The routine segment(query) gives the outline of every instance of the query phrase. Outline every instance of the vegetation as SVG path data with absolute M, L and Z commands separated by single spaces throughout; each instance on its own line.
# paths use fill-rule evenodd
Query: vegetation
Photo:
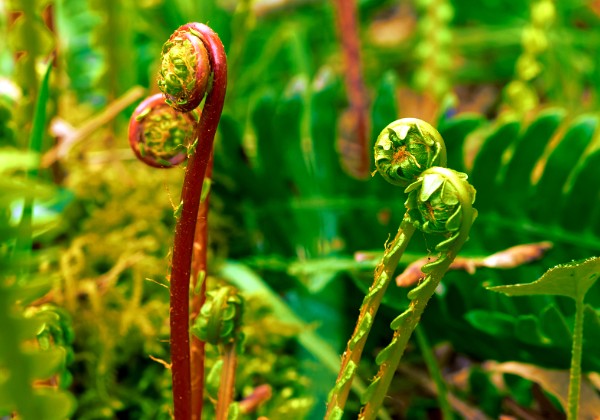
M 600 413 L 600 291 L 598 285 L 600 246 L 600 83 L 600 10 L 592 1 L 485 2 L 477 7 L 464 0 L 261 1 L 249 0 L 79 2 L 9 0 L 0 7 L 0 145 L 0 415 L 26 419 L 221 419 L 460 418 L 593 419 Z

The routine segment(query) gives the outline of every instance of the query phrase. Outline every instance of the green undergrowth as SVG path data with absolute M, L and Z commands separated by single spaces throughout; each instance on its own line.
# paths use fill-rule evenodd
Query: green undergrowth
M 219 33 L 228 54 L 229 88 L 215 146 L 210 222 L 209 285 L 234 284 L 248 301 L 243 329 L 248 339 L 238 365 L 235 399 L 242 400 L 263 383 L 273 387 L 273 396 L 246 418 L 321 418 L 344 347 L 384 244 L 403 219 L 405 194 L 376 176 L 358 180 L 343 169 L 354 153 L 343 117 L 349 103 L 334 2 L 189 1 L 60 2 L 14 0 L 0 4 L 0 39 L 8 41 L 0 54 L 0 309 L 0 395 L 0 417 L 17 410 L 25 418 L 48 418 L 46 409 L 61 419 L 170 418 L 172 408 L 168 340 L 168 269 L 183 170 L 154 171 L 137 164 L 127 148 L 126 128 L 135 100 L 116 111 L 115 100 L 135 86 L 152 92 L 162 43 L 177 26 L 190 21 L 207 22 Z M 553 248 L 538 258 L 525 259 L 511 269 L 479 268 L 473 273 L 450 270 L 433 296 L 419 326 L 435 356 L 448 393 L 486 417 L 518 416 L 518 409 L 560 417 L 567 412 L 560 387 L 567 383 L 577 312 L 570 298 L 554 294 L 510 297 L 487 289 L 534 282 L 552 267 L 600 255 L 600 167 L 599 80 L 600 17 L 594 2 L 554 1 L 555 18 L 535 24 L 532 12 L 537 2 L 486 2 L 475 8 L 466 0 L 443 1 L 441 11 L 424 1 L 357 0 L 364 80 L 368 91 L 371 140 L 397 117 L 424 117 L 441 132 L 448 150 L 448 167 L 467 173 L 476 190 L 479 215 L 460 256 L 479 258 L 522 244 L 550 241 Z M 440 413 L 436 399 L 417 343 L 411 341 L 385 404 L 391 417 L 422 418 Z M 409 306 L 408 291 L 391 284 L 383 300 L 377 323 L 369 338 L 347 413 L 357 414 L 362 385 L 376 374 L 375 356 L 389 341 L 387 325 Z M 581 359 L 582 387 L 592 394 L 581 402 L 593 408 L 595 388 L 584 377 L 600 373 L 600 290 L 596 284 L 585 294 Z M 519 57 L 532 57 L 542 69 L 526 86 L 541 104 L 520 117 L 506 109 L 504 86 L 526 74 Z M 416 233 L 396 274 L 413 261 L 433 254 L 433 243 Z M 436 101 L 428 97 L 427 84 L 414 82 L 432 59 L 442 84 Z M 48 120 L 34 126 L 35 105 L 50 55 L 56 57 L 41 107 Z M 40 168 L 39 161 L 58 141 L 77 138 L 55 165 Z M 545 48 L 523 36 L 524 28 L 544 26 Z M 441 33 L 447 49 L 439 56 L 431 45 Z M 218 353 L 209 347 L 208 368 L 213 365 Z M 450 403 L 455 415 L 466 416 L 459 404 Z M 207 396 L 207 417 L 214 410 Z M 31 220 L 20 227 L 23 213 Z M 431 27 L 440 21 L 443 32 Z

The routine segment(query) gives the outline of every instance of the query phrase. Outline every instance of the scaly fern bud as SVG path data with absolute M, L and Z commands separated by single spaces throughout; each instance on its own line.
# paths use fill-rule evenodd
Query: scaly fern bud
M 156 94 L 141 102 L 132 115 L 129 126 L 129 139 L 130 145 L 138 159 L 151 166 L 161 168 L 168 168 L 178 165 L 187 158 L 187 147 L 191 142 L 194 135 L 195 120 L 192 113 L 185 114 L 179 113 L 166 104 L 162 94 Z
M 175 31 L 164 45 L 162 51 L 162 59 L 158 82 L 158 86 L 165 96 L 167 103 L 175 109 L 182 112 L 188 112 L 198 107 L 207 92 L 211 71 L 211 66 L 207 50 L 201 38 L 200 32 L 194 29 L 194 24 L 188 24 L 182 26 Z
M 445 172 L 450 171 L 456 175 L 456 179 L 462 182 L 471 199 L 472 204 L 475 199 L 475 188 L 468 183 L 466 174 L 443 168 L 434 168 L 424 172 L 416 181 L 406 188 L 405 192 L 409 194 L 406 204 L 409 216 L 415 226 L 427 233 L 448 233 L 457 231 L 460 227 L 462 221 L 461 212 L 461 207 L 457 190 L 454 184 L 448 181 Z
M 231 343 L 238 338 L 243 304 L 240 296 L 232 287 L 223 287 L 207 293 L 207 301 L 203 306 L 194 326 L 192 328 L 192 333 L 204 341 L 214 345 Z
M 421 174 L 419 178 L 404 191 L 410 194 L 406 204 L 408 211 L 408 222 L 427 233 L 443 234 L 445 238 L 437 244 L 436 249 L 439 253 L 438 258 L 422 267 L 422 272 L 426 274 L 425 279 L 409 292 L 407 296 L 411 301 L 409 307 L 391 322 L 390 326 L 394 331 L 391 343 L 376 356 L 376 363 L 381 367 L 363 396 L 362 401 L 365 404 L 359 416 L 359 420 L 372 420 L 376 418 L 411 335 L 416 327 L 427 304 L 448 269 L 468 237 L 472 223 L 478 213 L 472 206 L 475 199 L 475 189 L 468 183 L 466 175 L 447 168 L 432 167 Z
M 446 151 L 444 142 L 438 131 L 429 124 L 421 120 L 413 118 L 405 118 L 397 120 L 385 127 L 378 137 L 375 146 L 375 164 L 382 177 L 392 184 L 406 187 L 414 181 L 427 169 L 433 166 L 446 166 Z

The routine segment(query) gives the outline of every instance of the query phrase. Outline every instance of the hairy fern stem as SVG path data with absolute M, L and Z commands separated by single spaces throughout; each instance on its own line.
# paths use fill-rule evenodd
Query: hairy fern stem
M 456 255 L 468 238 L 469 232 L 476 213 L 472 206 L 473 194 L 463 178 L 459 177 L 456 172 L 445 168 L 434 167 L 424 172 L 441 176 L 454 187 L 459 204 L 461 221 L 459 231 L 448 239 L 442 242 L 436 247 L 441 253 L 437 260 L 424 266 L 422 270 L 428 275 L 421 283 L 409 292 L 408 296 L 411 301 L 410 307 L 397 317 L 390 325 L 394 332 L 391 343 L 377 355 L 376 361 L 380 366 L 379 371 L 368 388 L 363 398 L 364 406 L 358 418 L 368 420 L 375 419 L 412 333 L 416 327 L 427 304 Z M 423 185 L 419 195 L 427 189 L 427 185 Z
M 202 406 L 196 403 L 192 413 L 192 389 L 190 351 L 190 281 L 197 219 L 204 182 L 211 160 L 214 138 L 223 108 L 227 84 L 227 66 L 224 48 L 217 34 L 208 26 L 198 23 L 189 23 L 178 28 L 164 45 L 160 75 L 158 83 L 164 95 L 158 102 L 142 103 L 135 112 L 130 122 L 130 143 L 137 156 L 149 165 L 164 168 L 172 167 L 187 158 L 187 162 L 180 203 L 175 212 L 177 220 L 175 231 L 170 282 L 170 339 L 174 408 L 174 416 L 176 420 L 200 419 Z M 198 122 L 191 124 L 194 132 L 189 136 L 181 122 L 192 115 L 205 97 L 204 104 Z M 195 387 L 195 399 L 202 398 L 202 380 Z M 180 113 L 169 113 L 160 110 L 166 104 Z M 198 368 L 195 374 L 203 377 L 203 364 L 195 364 Z M 201 228 L 201 235 L 207 231 Z M 201 265 L 206 266 L 205 261 Z
M 585 305 L 582 299 L 576 301 L 576 309 L 574 326 L 572 352 L 568 393 L 567 420 L 575 420 L 579 418 L 579 405 L 581 381 L 581 364 L 583 345 L 583 333 L 584 313 Z
M 408 217 L 405 216 L 394 239 L 387 247 L 382 259 L 375 270 L 374 281 L 363 301 L 355 329 L 342 356 L 341 368 L 334 387 L 329 397 L 328 406 L 325 419 L 335 419 L 340 418 L 352 385 L 353 379 L 376 314 L 399 261 L 409 242 L 415 230 L 414 226 L 410 223 Z
M 427 303 L 467 238 L 476 213 L 472 206 L 475 196 L 475 190 L 467 181 L 467 175 L 446 168 L 446 150 L 443 140 L 435 128 L 421 120 L 406 118 L 390 123 L 380 134 L 375 145 L 375 163 L 381 176 L 392 184 L 406 187 L 405 192 L 409 195 L 405 204 L 407 210 L 397 235 L 385 252 L 381 262 L 375 271 L 375 280 L 363 301 L 355 329 L 346 347 L 337 380 L 330 394 L 325 418 L 330 420 L 342 418 L 346 401 L 370 330 L 375 316 L 394 271 L 415 230 L 443 236 L 442 240 L 435 246 L 440 255 L 436 260 L 423 266 L 422 270 L 426 277 L 423 282 L 409 292 L 408 296 L 411 301 L 410 307 L 390 324 L 394 332 L 391 343 L 379 353 L 375 362 L 381 367 L 360 401 L 365 405 L 358 416 L 362 419 L 372 419 L 376 418 L 409 339 L 417 325 Z

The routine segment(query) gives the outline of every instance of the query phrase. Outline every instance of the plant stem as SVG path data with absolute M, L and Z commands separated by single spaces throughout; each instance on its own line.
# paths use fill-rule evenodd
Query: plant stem
M 190 273 L 196 222 L 203 182 L 211 156 L 214 138 L 222 110 L 226 91 L 227 77 L 226 57 L 220 38 L 208 27 L 201 24 L 193 24 L 194 30 L 199 32 L 207 49 L 213 72 L 212 88 L 207 96 L 196 131 L 195 137 L 198 141 L 196 152 L 190 156 L 186 169 L 181 197 L 183 205 L 181 215 L 176 226 L 172 262 L 170 296 L 170 319 L 171 335 L 170 340 L 171 350 L 174 409 L 175 420 L 189 420 L 191 416 L 191 366 L 190 359 L 189 312 Z
M 223 345 L 223 365 L 221 375 L 221 380 L 218 393 L 218 397 L 216 409 L 216 420 L 227 420 L 228 416 L 229 407 L 233 400 L 235 377 L 235 372 L 237 364 L 236 343 L 234 342 Z
M 453 171 L 445 168 L 437 167 L 429 169 L 445 176 L 448 181 L 452 183 L 457 192 L 457 196 L 462 208 L 462 222 L 458 236 L 448 251 L 444 253 L 434 262 L 435 268 L 427 276 L 420 285 L 411 290 L 408 295 L 411 300 L 410 307 L 392 322 L 394 333 L 391 343 L 378 355 L 376 361 L 380 366 L 379 372 L 373 380 L 364 397 L 366 402 L 359 416 L 361 420 L 372 420 L 376 418 L 387 392 L 410 337 L 416 327 L 427 304 L 461 247 L 467 240 L 474 216 L 471 200 L 471 194 Z
M 342 156 L 345 165 L 352 175 L 362 179 L 367 178 L 369 174 L 369 141 L 368 136 L 369 125 L 367 95 L 362 76 L 358 22 L 358 13 L 355 0 L 335 0 L 334 4 L 336 9 L 338 32 L 341 40 L 344 59 L 346 89 L 349 101 L 349 110 L 352 115 L 353 127 L 347 130 L 355 133 L 355 149 L 358 156 L 354 157 Z
M 410 307 L 400 316 L 404 317 L 402 326 L 394 331 L 390 346 L 383 350 L 388 350 L 388 358 L 381 364 L 379 372 L 371 385 L 375 389 L 368 389 L 366 394 L 370 397 L 362 410 L 359 419 L 370 420 L 375 419 L 385 397 L 399 363 L 412 333 L 419 321 L 425 307 L 429 299 L 433 294 L 439 283 L 445 271 L 443 272 L 436 270 L 437 275 L 431 274 L 421 284 L 421 299 L 412 301 Z
M 372 324 L 386 290 L 392 278 L 401 256 L 406 248 L 415 230 L 414 226 L 408 222 L 405 216 L 393 241 L 388 245 L 380 263 L 375 270 L 374 281 L 363 301 L 354 331 L 343 354 L 339 374 L 329 398 L 325 419 L 333 419 L 340 418 L 343 412 L 347 398 L 351 388 L 355 370 L 359 363 Z
M 574 327 L 570 373 L 568 397 L 567 418 L 569 420 L 577 420 L 578 418 L 580 393 L 581 373 L 582 346 L 583 338 L 583 333 L 584 311 L 585 306 L 583 302 L 583 297 L 576 299 L 576 310 Z
M 192 298 L 190 320 L 192 321 L 197 317 L 206 299 L 207 256 L 208 244 L 208 228 L 209 194 L 201 201 L 197 217 L 197 222 L 194 243 L 194 250 L 192 270 L 192 279 L 194 292 Z M 191 360 L 192 382 L 191 386 L 192 398 L 192 420 L 201 420 L 202 416 L 204 391 L 204 374 L 205 342 L 193 335 L 191 339 Z M 205 178 L 209 180 L 212 175 L 212 155 L 209 164 Z M 201 280 L 202 284 L 198 285 Z
M 417 326 L 415 330 L 415 335 L 426 365 L 437 391 L 437 398 L 442 414 L 442 418 L 445 420 L 453 420 L 454 416 L 453 417 L 452 409 L 447 397 L 447 389 L 440 370 L 429 343 L 426 335 L 422 327 Z

